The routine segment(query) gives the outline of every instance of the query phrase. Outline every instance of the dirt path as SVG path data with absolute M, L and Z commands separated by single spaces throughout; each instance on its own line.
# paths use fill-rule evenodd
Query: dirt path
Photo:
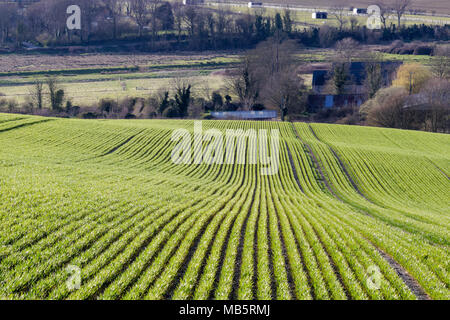
M 397 262 L 388 254 L 382 250 L 372 243 L 372 244 L 377 250 L 380 254 L 390 265 L 396 272 L 406 285 L 417 298 L 419 300 L 432 300 L 416 280 Z
M 286 147 L 288 154 L 291 167 L 292 168 L 294 177 L 300 190 L 304 193 L 304 191 L 300 183 L 297 172 L 296 167 L 295 167 L 292 155 L 288 145 L 286 141 Z
M 375 204 L 365 196 L 358 187 L 349 173 L 346 168 L 343 162 L 332 147 L 327 143 L 319 139 L 315 132 L 311 126 L 312 125 L 308 125 L 309 128 L 316 139 L 321 142 L 328 146 L 328 147 L 338 162 L 342 171 L 344 173 L 351 184 L 355 191 L 367 201 L 373 204 Z
M 334 191 L 329 184 L 327 179 L 326 179 L 319 161 L 318 160 L 313 152 L 311 147 L 302 139 L 298 133 L 298 132 L 293 123 L 291 123 L 294 132 L 297 137 L 308 150 L 308 153 L 311 159 L 314 166 L 320 174 L 322 181 L 330 193 L 337 199 L 341 202 L 344 202 Z

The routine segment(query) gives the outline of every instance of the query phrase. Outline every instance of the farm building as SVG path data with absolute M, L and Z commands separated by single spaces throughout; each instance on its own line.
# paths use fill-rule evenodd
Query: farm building
M 219 112 L 211 112 L 211 116 L 214 118 L 221 119 L 234 119 L 257 120 L 264 120 L 277 118 L 277 112 L 274 110 L 264 110 L 262 111 L 241 111 Z
M 340 108 L 349 106 L 353 106 L 360 107 L 366 100 L 366 96 L 363 94 L 344 94 L 338 95 L 317 94 L 313 95 L 308 95 L 308 106 L 309 112 L 315 112 L 319 110 L 333 108 Z
M 312 85 L 314 93 L 321 93 L 325 88 L 326 82 L 328 79 L 329 72 L 326 70 L 314 70 L 313 73 Z
M 328 17 L 328 13 L 326 12 L 315 12 L 313 13 L 312 14 L 312 19 L 327 19 Z
M 366 69 L 367 65 L 366 62 L 352 62 L 348 68 L 348 83 L 346 86 L 346 91 L 356 94 L 364 93 L 365 89 L 364 83 L 365 83 L 367 74 Z M 313 70 L 312 88 L 315 94 L 322 94 L 327 88 L 327 83 L 332 77 L 331 71 L 327 70 Z M 386 61 L 380 63 L 383 80 L 383 85 L 387 86 L 391 85 L 395 72 L 402 62 L 396 61 Z
M 363 8 L 354 8 L 353 10 L 353 14 L 357 15 L 359 14 L 363 14 L 361 15 L 367 14 L 367 9 Z
M 261 2 L 248 2 L 248 8 L 262 7 L 263 3 Z
M 195 5 L 204 4 L 204 0 L 183 0 L 183 5 Z

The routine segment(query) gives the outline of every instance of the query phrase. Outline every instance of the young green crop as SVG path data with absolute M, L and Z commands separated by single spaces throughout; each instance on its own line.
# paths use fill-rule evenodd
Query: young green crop
M 23 299 L 375 299 L 416 299 L 417 286 L 433 299 L 449 299 L 450 275 L 448 271 L 450 228 L 449 204 L 450 139 L 447 135 L 386 129 L 317 124 L 238 121 L 203 121 L 203 130 L 216 129 L 224 133 L 228 129 L 280 130 L 279 173 L 267 176 L 260 175 L 261 164 L 205 164 L 177 165 L 170 160 L 175 143 L 170 140 L 173 130 L 183 127 L 193 134 L 194 121 L 190 120 L 92 120 L 60 119 L 0 114 L 0 297 Z M 66 284 L 68 264 L 81 269 L 81 288 L 73 291 Z M 369 282 L 369 270 L 378 269 L 379 289 L 373 289 Z M 396 272 L 399 267 L 416 279 L 416 290 Z M 203 149 L 211 142 L 204 142 Z

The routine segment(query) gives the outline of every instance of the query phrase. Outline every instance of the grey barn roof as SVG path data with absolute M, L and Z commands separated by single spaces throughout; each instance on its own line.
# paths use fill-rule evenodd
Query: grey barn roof
M 350 81 L 354 84 L 359 85 L 363 85 L 366 78 L 366 62 L 351 62 L 349 67 Z M 318 86 L 325 86 L 326 82 L 331 76 L 331 71 L 325 70 L 313 70 L 313 76 L 312 83 L 313 87 Z M 384 61 L 380 63 L 383 74 L 387 81 L 389 73 L 392 73 L 396 68 L 402 64 L 402 62 L 396 61 Z
M 217 112 L 211 112 L 211 116 L 218 119 L 229 119 L 233 118 L 240 119 L 251 119 L 249 120 L 258 119 L 272 119 L 277 117 L 277 112 L 274 110 L 265 110 L 261 111 L 239 111 Z

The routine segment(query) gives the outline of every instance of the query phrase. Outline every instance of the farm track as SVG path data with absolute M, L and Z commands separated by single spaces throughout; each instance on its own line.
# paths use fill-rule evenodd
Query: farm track
M 437 165 L 432 161 L 429 159 L 429 160 L 436 168 L 438 170 L 448 179 L 450 180 L 450 177 Z
M 338 162 L 339 162 L 340 168 L 345 174 L 347 178 L 350 182 L 352 186 L 358 194 L 362 197 L 367 201 L 373 203 L 373 202 L 368 199 L 367 198 L 360 190 L 348 172 L 340 157 L 337 154 L 333 148 L 329 145 L 325 143 L 329 148 Z M 315 132 L 311 126 L 310 125 L 308 126 L 315 138 L 319 141 L 321 141 L 317 136 Z
M 307 149 L 308 150 L 308 154 L 312 160 L 314 164 L 314 166 L 318 171 L 320 174 L 321 178 L 320 182 L 322 182 L 333 196 L 340 201 L 343 202 L 339 197 L 333 190 L 329 184 L 327 179 L 326 179 L 323 171 L 321 166 L 320 166 L 319 162 L 310 146 L 302 139 L 298 133 L 298 132 L 294 125 L 292 123 L 292 127 L 296 136 Z
M 430 300 L 429 296 L 415 279 L 397 262 L 389 255 L 377 247 L 376 248 L 383 257 L 386 260 L 402 279 L 408 287 L 413 293 L 417 298 L 419 300 Z
M 56 119 L 42 119 L 44 120 L 39 120 L 28 122 L 22 123 L 4 128 L 0 127 L 0 133 L 6 132 L 17 129 L 29 126 L 40 124 L 51 121 L 53 121 Z M 22 120 L 23 119 L 15 119 L 10 122 L 14 122 Z
M 204 121 L 204 129 L 276 129 L 280 131 L 280 161 L 278 175 L 260 175 L 261 165 L 241 164 L 177 165 L 170 161 L 172 128 L 192 128 L 193 121 L 93 121 L 67 120 L 49 121 L 37 126 L 30 125 L 46 119 L 0 114 L 0 130 L 12 128 L 0 134 L 0 142 L 5 147 L 0 152 L 0 178 L 4 187 L 0 209 L 1 227 L 12 231 L 0 234 L 0 297 L 31 299 L 304 299 L 445 299 L 449 297 L 448 250 L 446 243 L 449 217 L 444 214 L 447 178 L 434 162 L 424 160 L 428 167 L 411 168 L 413 176 L 381 175 L 386 168 L 371 162 L 371 156 L 388 157 L 384 154 L 364 151 L 367 156 L 367 182 L 361 183 L 361 165 L 354 150 L 335 147 L 333 136 L 327 130 L 351 130 L 343 127 L 243 121 Z M 405 199 L 420 199 L 411 203 L 407 216 L 394 198 L 381 207 L 378 199 L 393 188 L 402 189 Z M 65 284 L 67 264 L 81 267 L 82 283 L 80 290 L 70 291 Z M 418 138 L 399 132 L 405 144 L 400 148 L 382 133 L 380 141 L 398 152 L 405 152 Z M 373 266 L 379 268 L 381 285 L 377 291 L 367 285 L 367 269 Z M 442 150 L 446 136 L 426 135 L 432 150 Z M 433 158 L 442 167 L 445 158 L 434 151 Z M 416 179 L 423 169 L 434 178 Z M 426 188 L 432 189 L 433 198 L 427 201 L 425 196 Z M 247 145 L 237 145 L 236 150 L 247 154 Z M 402 158 L 401 166 L 410 165 L 409 158 Z M 401 185 L 402 179 L 411 182 L 405 187 Z M 207 148 L 211 141 L 195 148 Z M 365 134 L 364 128 L 351 128 Z M 416 184 L 423 179 L 427 187 Z

